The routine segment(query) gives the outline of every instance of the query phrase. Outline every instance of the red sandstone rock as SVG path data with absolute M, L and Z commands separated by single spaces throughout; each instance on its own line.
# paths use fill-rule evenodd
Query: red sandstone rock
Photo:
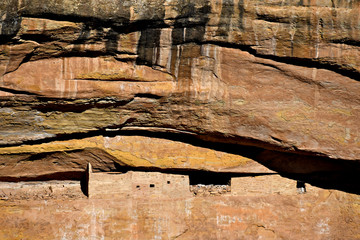
M 111 125 L 164 127 L 191 132 L 200 135 L 212 135 L 233 136 L 238 143 L 276 148 L 297 149 L 338 159 L 357 160 L 359 155 L 358 127 L 359 109 L 359 85 L 355 74 L 353 79 L 335 72 L 339 70 L 358 72 L 357 50 L 358 32 L 356 22 L 351 20 L 359 7 L 355 2 L 351 5 L 338 1 L 331 6 L 326 3 L 303 2 L 298 5 L 248 1 L 222 3 L 199 1 L 183 12 L 167 4 L 163 6 L 150 2 L 144 2 L 148 10 L 137 5 L 130 7 L 122 3 L 115 9 L 64 2 L 57 4 L 52 1 L 45 3 L 39 1 L 32 4 L 20 1 L 18 9 L 8 7 L 10 3 L 2 3 L 2 9 L 12 14 L 3 16 L 2 29 L 7 29 L 10 19 L 16 19 L 17 14 L 25 15 L 12 30 L 1 30 L 4 36 L 10 35 L 14 40 L 3 43 L 0 57 L 2 72 L 0 83 L 2 89 L 14 93 L 26 93 L 60 99 L 77 98 L 86 99 L 111 97 L 120 101 L 129 101 L 123 106 L 108 104 L 125 117 L 117 115 Z M 97 117 L 96 104 L 89 115 L 83 110 L 69 117 L 59 116 L 60 120 L 77 121 L 76 126 L 54 124 L 49 117 L 50 113 L 33 111 L 24 118 L 32 130 L 26 135 L 20 134 L 20 128 L 12 124 L 16 119 L 9 118 L 2 124 L 6 129 L 1 140 L 3 144 L 20 143 L 24 141 L 44 138 L 58 134 L 82 132 L 107 127 L 110 123 L 96 124 L 89 119 Z M 170 26 L 150 27 L 144 30 L 131 27 L 138 21 L 157 21 L 164 18 Z M 58 14 L 65 16 L 63 21 L 39 17 L 45 13 L 54 16 Z M 97 18 L 100 22 L 98 27 L 84 20 L 89 17 Z M 122 31 L 116 27 L 125 23 L 128 17 L 129 30 Z M 255 52 L 240 51 L 243 45 L 251 45 Z M 279 56 L 273 60 L 262 58 L 261 54 Z M 182 21 L 176 17 L 186 17 L 181 28 L 177 24 Z M 109 21 L 109 27 L 102 26 L 100 21 Z M 46 105 L 50 103 L 39 99 L 39 105 Z M 305 60 L 285 63 L 292 58 Z M 330 63 L 335 71 L 326 70 Z M 136 96 L 157 96 L 150 99 Z M 341 24 L 347 27 L 347 31 L 342 30 Z M 60 101 L 54 101 L 54 105 L 61 105 Z M 235 138 L 250 139 L 244 142 Z M 341 42 L 341 51 L 336 49 Z M 67 111 L 74 112 L 70 105 Z M 150 114 L 143 109 L 151 109 Z M 188 15 L 192 10 L 193 18 Z M 71 21 L 74 16 L 79 20 Z M 308 28 L 308 35 L 303 33 Z M 329 31 L 330 24 L 334 30 Z M 311 61 L 320 62 L 314 65 Z M 198 25 L 192 26 L 195 21 Z
M 0 3 L 0 180 L 79 179 L 88 161 L 99 171 L 114 171 L 120 166 L 184 169 L 260 174 L 276 171 L 324 187 L 358 193 L 360 142 L 359 122 L 360 114 L 360 60 L 359 1 L 252 1 L 248 0 L 230 1 L 123 1 L 7 0 Z M 52 238 L 97 237 L 143 239 L 161 238 L 198 239 L 323 239 L 336 238 L 355 239 L 359 236 L 358 197 L 344 192 L 321 190 L 313 194 L 279 196 L 270 190 L 264 195 L 256 189 L 253 194 L 232 197 L 192 198 L 175 200 L 123 199 L 117 200 L 85 199 L 50 201 L 49 205 L 37 201 L 1 202 L 0 238 Z M 257 185 L 269 188 L 278 182 L 266 181 Z M 204 194 L 217 194 L 216 190 L 209 188 Z M 239 183 L 244 187 L 255 179 Z M 250 186 L 237 192 L 251 192 Z
M 60 191 L 67 192 L 54 183 L 49 183 L 53 188 L 54 197 L 58 192 L 57 199 L 51 199 L 51 193 L 45 200 L 16 200 L 0 201 L 0 239 L 13 239 L 17 238 L 28 239 L 96 238 L 151 239 L 243 239 L 326 239 L 330 238 L 349 239 L 356 239 L 359 234 L 359 196 L 332 190 L 324 190 L 308 186 L 307 194 L 296 194 L 295 185 L 292 193 L 283 191 L 288 191 L 287 185 L 290 181 L 275 177 L 272 182 L 278 184 L 276 188 L 279 192 L 274 194 L 267 188 L 261 188 L 256 179 L 251 180 L 243 178 L 249 188 L 257 187 L 257 194 L 245 191 L 236 196 L 186 197 L 169 198 L 165 196 L 153 195 L 145 197 L 128 195 L 123 197 L 116 195 L 114 199 L 84 199 L 75 194 L 69 199 L 70 192 L 77 193 L 74 187 L 70 185 L 68 195 L 59 195 Z M 34 185 L 34 190 L 42 187 Z M 5 188 L 0 183 L 0 190 Z

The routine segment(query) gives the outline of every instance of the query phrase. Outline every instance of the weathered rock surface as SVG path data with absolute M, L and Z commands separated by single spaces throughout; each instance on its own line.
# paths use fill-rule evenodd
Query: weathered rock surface
M 79 179 L 89 161 L 96 171 L 114 171 L 127 167 L 137 167 L 178 170 L 202 170 L 226 173 L 259 174 L 275 172 L 323 187 L 359 193 L 360 149 L 360 2 L 339 0 L 230 0 L 160 1 L 80 0 L 76 1 L 54 0 L 4 0 L 0 5 L 0 181 Z M 80 222 L 95 216 L 93 220 L 102 224 L 99 228 L 78 229 L 77 236 L 118 236 L 116 232 L 111 232 L 109 222 L 122 224 L 121 231 L 133 232 L 138 239 L 155 238 L 154 229 L 160 226 L 159 235 L 164 239 L 174 237 L 210 239 L 214 236 L 221 239 L 294 238 L 304 239 L 358 238 L 359 213 L 357 196 L 331 190 L 327 195 L 282 197 L 272 194 L 265 196 L 246 196 L 216 200 L 198 199 L 171 202 L 163 200 L 164 208 L 160 211 L 150 202 L 134 201 L 77 200 L 73 203 L 59 201 L 63 209 L 48 226 L 46 238 L 70 238 L 75 225 L 66 216 L 68 210 L 73 211 L 72 220 L 78 208 Z M 0 210 L 4 238 L 17 238 L 13 234 L 20 222 L 24 223 L 23 238 L 31 234 L 28 227 L 36 221 L 39 227 L 52 219 L 52 214 L 59 205 L 52 203 L 46 208 L 42 202 L 17 203 L 16 207 L 5 202 Z M 163 215 L 168 209 L 182 209 L 170 216 L 170 226 Z M 142 223 L 153 214 L 155 223 Z M 125 216 L 135 216 L 134 211 L 144 214 L 130 220 Z M 185 204 L 194 204 L 193 210 L 184 210 Z M 66 226 L 61 233 L 57 231 L 61 222 Z M 26 216 L 16 215 L 18 211 L 28 212 Z M 160 229 L 177 229 L 170 233 Z M 295 230 L 293 222 L 300 222 Z M 129 206 L 127 211 L 118 206 Z
M 359 35 L 359 3 L 355 1 L 209 1 L 176 2 L 143 1 L 134 3 L 119 1 L 88 2 L 46 1 L 19 1 L 11 0 L 1 3 L 0 88 L 2 97 L 1 107 L 0 142 L 5 146 L 27 143 L 33 144 L 40 140 L 53 141 L 65 135 L 67 140 L 75 136 L 70 134 L 106 135 L 106 130 L 120 130 L 169 131 L 181 134 L 191 134 L 206 140 L 258 147 L 274 151 L 323 156 L 327 158 L 358 161 L 360 152 L 359 125 Z M 261 162 L 266 162 L 261 154 L 254 158 Z M 279 166 L 278 171 L 285 169 Z
M 245 177 L 241 181 L 251 190 L 258 189 L 256 196 L 252 191 L 238 191 L 236 196 L 227 195 L 208 197 L 181 197 L 171 198 L 163 196 L 150 195 L 145 198 L 135 194 L 129 193 L 123 197 L 116 195 L 115 199 L 104 198 L 85 199 L 77 195 L 79 191 L 67 184 L 63 187 L 56 183 L 49 183 L 47 190 L 45 184 L 32 186 L 35 190 L 44 188 L 43 200 L 39 200 L 39 194 L 27 200 L 15 200 L 23 189 L 12 190 L 19 193 L 12 200 L 0 201 L 0 239 L 116 239 L 120 237 L 124 239 L 276 239 L 359 239 L 360 211 L 359 196 L 334 190 L 324 190 L 308 185 L 308 190 L 306 194 L 296 194 L 295 181 L 292 181 L 292 191 L 287 186 L 290 181 L 274 176 L 266 177 L 265 181 L 271 181 L 273 185 L 265 184 L 266 188 L 261 187 L 263 181 L 250 177 Z M 4 190 L 4 184 L 0 184 L 0 190 Z M 275 195 L 271 190 L 278 191 Z M 57 199 L 52 198 L 57 195 Z
M 98 137 L 86 138 L 78 140 L 58 141 L 36 145 L 29 145 L 10 147 L 0 149 L 0 159 L 3 165 L 0 165 L 0 180 L 15 181 L 36 179 L 40 180 L 53 179 L 78 179 L 82 177 L 85 167 L 89 161 L 92 165 L 94 171 L 113 171 L 120 170 L 124 167 L 155 167 L 165 169 L 196 169 L 219 172 L 264 173 L 271 173 L 272 171 L 253 160 L 236 154 L 228 153 L 190 144 L 167 139 L 138 136 L 117 136 L 115 137 Z

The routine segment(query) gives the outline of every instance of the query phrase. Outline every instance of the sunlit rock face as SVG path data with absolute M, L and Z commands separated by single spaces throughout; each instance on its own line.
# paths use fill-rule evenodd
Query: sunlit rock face
M 114 126 L 164 128 L 187 132 L 200 136 L 213 137 L 216 142 L 220 137 L 226 142 L 230 139 L 237 144 L 254 145 L 272 149 L 279 148 L 291 151 L 303 151 L 338 159 L 357 160 L 359 156 L 359 130 L 357 122 L 359 115 L 359 3 L 355 1 L 196 1 L 187 2 L 167 1 L 142 1 L 138 2 L 110 1 L 95 2 L 81 1 L 13 1 L 1 3 L 1 24 L 0 81 L 3 99 L 1 133 L 1 144 L 6 145 L 54 137 L 60 134 L 82 133 Z
M 238 183 L 231 186 L 231 193 L 219 196 L 189 196 L 189 189 L 173 188 L 164 182 L 172 194 L 152 195 L 150 185 L 164 179 L 147 177 L 147 182 L 136 182 L 141 188 L 123 192 L 128 187 L 126 183 L 115 185 L 112 180 L 135 173 L 118 174 L 98 173 L 96 178 L 90 182 L 97 190 L 87 198 L 80 192 L 80 186 L 73 181 L 54 181 L 47 183 L 0 183 L 0 199 L 7 197 L 7 201 L 0 201 L 0 235 L 1 239 L 110 239 L 243 239 L 348 239 L 356 239 L 360 233 L 359 196 L 335 190 L 326 190 L 306 185 L 307 190 L 306 194 L 297 194 L 294 180 L 285 179 L 275 175 L 236 178 Z M 158 185 L 154 184 L 153 192 L 159 192 Z M 164 174 L 167 179 L 176 180 Z M 178 178 L 182 175 L 172 175 Z
M 281 0 L 224 0 L 166 1 L 150 0 L 134 1 L 112 0 L 4 0 L 0 5 L 0 181 L 7 181 L 80 179 L 89 161 L 93 166 L 94 172 L 103 171 L 109 172 L 129 168 L 139 168 L 178 171 L 206 171 L 236 174 L 271 174 L 275 172 L 323 187 L 359 193 L 360 149 L 360 2 L 337 0 Z M 250 236 L 281 237 L 262 227 L 241 226 L 251 234 L 238 233 L 239 237 Z M 324 222 L 329 215 L 311 224 L 328 233 Z M 295 207 L 303 204 L 291 199 L 290 204 Z M 215 212 L 210 218 L 221 222 Z M 186 229 L 182 224 L 175 236 Z M 219 205 L 209 203 L 206 208 L 210 209 Z M 184 215 L 190 222 L 199 220 Z M 358 209 L 356 200 L 350 209 Z M 332 206 L 336 209 L 339 204 L 336 200 Z M 238 200 L 226 200 L 236 205 Z M 338 225 L 336 221 L 329 225 Z

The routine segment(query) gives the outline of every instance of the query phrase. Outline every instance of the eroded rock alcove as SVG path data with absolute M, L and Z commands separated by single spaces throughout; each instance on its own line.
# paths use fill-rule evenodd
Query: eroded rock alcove
M 76 1 L 54 0 L 7 0 L 0 3 L 0 180 L 3 184 L 2 201 L 0 238 L 9 239 L 52 236 L 56 239 L 94 238 L 163 239 L 242 239 L 320 239 L 339 238 L 356 239 L 360 234 L 356 226 L 360 224 L 359 206 L 360 138 L 358 120 L 360 116 L 360 6 L 357 0 L 296 0 L 268 1 L 230 0 L 160 1 L 80 0 Z M 178 200 L 120 199 L 88 199 L 78 187 L 89 162 L 95 174 L 136 171 L 189 175 L 190 180 L 206 186 L 230 177 L 244 177 L 235 194 L 207 197 L 180 196 Z M 297 194 L 296 181 L 307 185 L 307 194 Z M 18 188 L 23 198 L 9 197 Z M 63 209 L 52 216 L 58 202 Z M 263 186 L 264 191 L 252 190 L 252 186 Z M 30 213 L 23 216 L 16 211 Z

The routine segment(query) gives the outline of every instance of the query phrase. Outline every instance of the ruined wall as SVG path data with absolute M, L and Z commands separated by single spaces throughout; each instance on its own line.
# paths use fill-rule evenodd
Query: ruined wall
M 87 194 L 89 198 L 108 199 L 124 198 L 125 196 L 138 197 L 143 197 L 145 198 L 150 196 L 162 198 L 182 198 L 190 196 L 190 188 L 189 177 L 185 175 L 165 174 L 157 172 L 138 172 L 130 171 L 125 173 L 90 173 L 88 177 L 87 186 L 88 191 Z
M 12 182 L 0 182 L 0 202 L 5 203 L 6 201 L 25 200 L 29 201 L 38 200 L 75 199 L 83 199 L 87 197 L 84 194 L 81 189 L 80 182 L 78 181 L 53 181 L 39 182 L 30 181 L 26 182 L 20 182 L 16 183 Z
M 320 189 L 310 185 L 302 182 L 298 182 L 295 180 L 282 177 L 278 175 L 261 175 L 263 176 L 245 177 L 235 177 L 231 179 L 231 194 L 235 196 L 246 195 L 253 196 L 264 194 L 274 195 L 278 194 L 285 195 L 311 194 L 316 194 Z

